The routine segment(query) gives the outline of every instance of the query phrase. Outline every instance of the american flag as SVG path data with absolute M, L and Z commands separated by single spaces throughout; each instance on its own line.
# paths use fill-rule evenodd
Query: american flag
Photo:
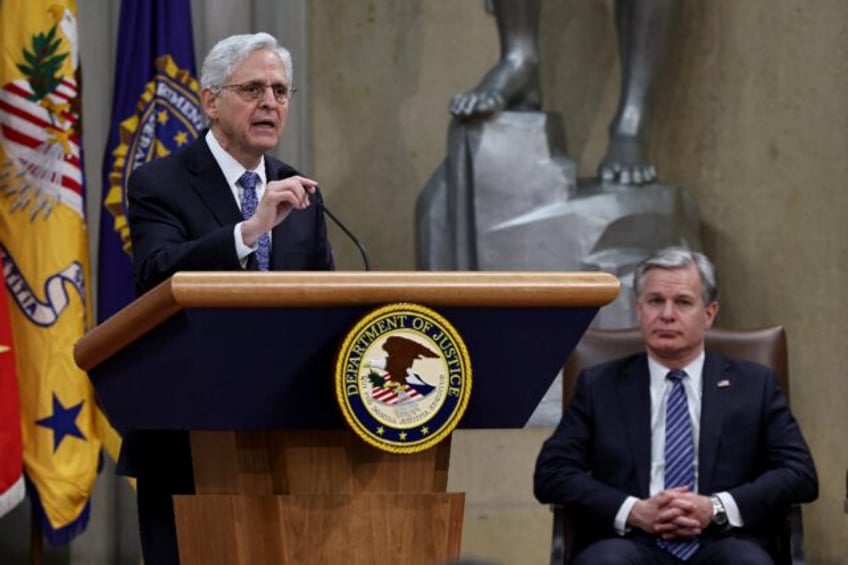
M 27 81 L 17 80 L 5 84 L 0 91 L 0 140 L 7 155 L 15 160 L 28 174 L 30 181 L 23 188 L 37 191 L 37 194 L 22 193 L 15 196 L 25 199 L 23 205 L 35 200 L 37 210 L 47 212 L 60 202 L 83 216 L 83 177 L 80 146 L 76 127 L 80 118 L 72 107 L 78 95 L 77 85 L 72 79 L 64 78 L 57 89 L 47 96 L 43 104 L 29 99 L 34 94 Z M 51 113 L 49 105 L 57 110 L 56 114 Z

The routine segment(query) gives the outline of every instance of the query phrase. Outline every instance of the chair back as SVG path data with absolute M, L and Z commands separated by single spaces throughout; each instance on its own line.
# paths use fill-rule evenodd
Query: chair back
M 714 328 L 708 331 L 704 349 L 730 357 L 756 362 L 772 369 L 775 373 L 780 387 L 788 399 L 789 391 L 787 340 L 783 326 L 773 326 L 758 329 L 744 330 Z M 644 351 L 644 344 L 639 327 L 626 329 L 604 330 L 591 329 L 586 332 L 566 362 L 563 369 L 563 402 L 566 407 L 572 396 L 576 385 L 577 376 L 583 369 L 639 352 Z

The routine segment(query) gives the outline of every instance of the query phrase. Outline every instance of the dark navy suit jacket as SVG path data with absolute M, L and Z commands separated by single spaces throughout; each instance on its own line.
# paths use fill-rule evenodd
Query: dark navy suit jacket
M 202 136 L 182 151 L 139 167 L 131 176 L 128 187 L 128 212 L 133 248 L 133 269 L 138 294 L 148 290 L 180 270 L 242 270 L 234 247 L 233 226 L 244 219 L 223 174 Z M 294 210 L 272 232 L 271 270 L 329 270 L 334 267 L 321 206 L 314 203 L 304 210 Z M 266 154 L 266 174 L 269 182 L 298 174 L 294 168 Z M 321 192 L 317 190 L 309 199 L 322 203 Z
M 707 352 L 705 357 L 699 443 L 698 492 L 705 495 L 728 490 L 737 503 L 746 527 L 731 530 L 728 535 L 744 536 L 767 546 L 774 540 L 791 504 L 813 501 L 818 495 L 817 475 L 809 449 L 771 370 L 763 366 Z M 616 536 L 612 522 L 628 494 L 643 499 L 648 497 L 651 465 L 650 390 L 647 355 L 642 353 L 586 370 L 579 377 L 575 394 L 554 434 L 544 443 L 537 461 L 534 479 L 535 495 L 541 502 L 563 504 L 574 521 L 576 550 L 598 539 Z
M 140 166 L 130 177 L 128 188 L 128 215 L 133 246 L 132 261 L 137 295 L 146 292 L 178 271 L 187 270 L 243 270 L 234 247 L 234 226 L 244 219 L 227 182 L 204 139 L 205 133 L 182 151 Z M 193 485 L 188 434 L 163 431 L 135 431 L 125 434 L 117 471 L 132 476 L 146 476 L 163 483 L 173 485 L 174 492 L 190 492 Z M 309 197 L 314 204 L 302 210 L 294 210 L 272 232 L 271 270 L 332 270 L 334 265 L 321 206 L 321 193 L 317 191 Z M 298 174 L 296 170 L 279 160 L 265 155 L 266 173 L 269 182 Z

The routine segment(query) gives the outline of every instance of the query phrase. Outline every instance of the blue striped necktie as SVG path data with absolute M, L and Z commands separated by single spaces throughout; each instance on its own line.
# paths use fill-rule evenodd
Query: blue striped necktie
M 687 486 L 691 492 L 695 492 L 694 442 L 685 389 L 681 380 L 688 375 L 682 370 L 676 369 L 669 372 L 666 378 L 673 382 L 666 406 L 665 451 L 665 489 Z M 682 560 L 687 561 L 701 546 L 697 538 L 685 540 L 658 540 L 658 545 Z
M 255 213 L 258 206 L 258 199 L 256 191 L 256 185 L 259 180 L 258 174 L 251 171 L 246 171 L 237 181 L 239 185 L 243 188 L 242 199 L 242 215 L 245 220 L 251 218 Z M 268 271 L 270 263 L 270 238 L 268 233 L 264 233 L 259 237 L 257 248 L 255 252 L 256 263 L 259 271 Z

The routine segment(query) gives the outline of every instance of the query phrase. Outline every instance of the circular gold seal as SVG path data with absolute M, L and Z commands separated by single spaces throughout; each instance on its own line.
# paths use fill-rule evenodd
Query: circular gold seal
M 411 453 L 425 450 L 439 443 L 451 433 L 465 412 L 471 392 L 471 365 L 467 349 L 460 336 L 447 320 L 432 310 L 416 304 L 400 303 L 378 308 L 362 318 L 346 336 L 337 360 L 335 379 L 337 399 L 345 419 L 353 430 L 368 443 L 383 450 L 395 453 Z

